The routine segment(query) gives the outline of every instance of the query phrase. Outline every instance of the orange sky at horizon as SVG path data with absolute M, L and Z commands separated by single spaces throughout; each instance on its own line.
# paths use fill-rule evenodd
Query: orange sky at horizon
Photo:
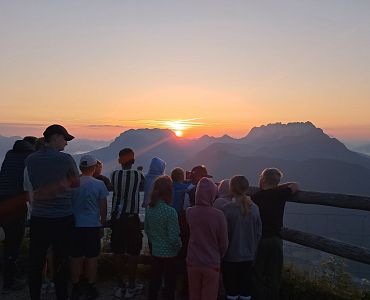
M 238 138 L 246 135 L 252 127 L 279 122 L 310 122 L 338 139 L 370 142 L 370 18 L 370 2 L 291 0 L 243 1 L 182 1 L 160 0 L 151 2 L 125 1 L 92 1 L 88 4 L 77 1 L 58 1 L 36 4 L 25 1 L 10 1 L 0 4 L 0 30 L 2 45 L 0 49 L 0 135 L 41 135 L 46 126 L 55 123 L 63 124 L 76 137 L 104 140 L 110 140 L 129 128 L 169 128 L 165 121 L 192 120 L 198 125 L 183 130 L 183 137 L 191 138 L 203 135 L 221 136 L 225 134 Z

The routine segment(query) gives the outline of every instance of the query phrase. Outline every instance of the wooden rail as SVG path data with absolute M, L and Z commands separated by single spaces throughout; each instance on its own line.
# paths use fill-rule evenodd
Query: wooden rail
M 311 248 L 315 249 L 336 255 L 345 258 L 370 265 L 370 253 L 369 249 L 352 245 L 347 243 L 327 238 L 313 234 L 287 228 L 283 228 L 281 235 L 284 240 L 305 246 Z
M 294 196 L 287 201 L 292 202 L 307 204 L 320 205 L 341 208 L 360 210 L 366 211 L 370 211 L 370 197 L 355 195 L 350 195 L 330 193 L 300 191 Z M 255 187 L 251 187 L 249 191 L 250 195 L 252 195 L 259 190 Z

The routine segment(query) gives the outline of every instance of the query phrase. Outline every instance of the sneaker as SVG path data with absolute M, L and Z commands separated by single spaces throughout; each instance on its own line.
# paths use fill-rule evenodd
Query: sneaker
M 126 299 L 130 299 L 134 297 L 136 294 L 136 289 L 134 288 L 127 288 L 125 292 L 124 298 Z
M 137 283 L 134 288 L 127 288 L 125 294 L 124 298 L 129 299 L 134 297 L 135 296 L 142 294 L 144 289 L 144 285 L 143 284 L 139 284 Z
M 118 298 L 122 298 L 122 297 L 125 293 L 125 288 L 119 287 L 118 287 L 115 289 L 114 296 Z

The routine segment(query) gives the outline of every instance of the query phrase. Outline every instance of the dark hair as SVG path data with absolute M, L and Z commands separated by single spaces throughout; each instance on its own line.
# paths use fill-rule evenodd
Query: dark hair
M 134 154 L 134 151 L 130 148 L 125 148 L 119 151 L 119 157 L 120 157 L 130 154 Z
M 166 175 L 162 175 L 164 176 L 159 176 L 154 182 L 149 204 L 150 207 L 154 207 L 159 200 L 162 200 L 168 204 L 172 202 L 173 183 L 170 177 Z
M 37 139 L 35 147 L 37 151 L 38 150 L 45 146 L 45 138 L 43 137 L 41 137 Z
M 37 137 L 31 136 L 26 136 L 22 139 L 25 141 L 29 143 L 33 146 L 35 146 L 38 139 Z
M 185 172 L 182 168 L 178 167 L 177 167 L 173 169 L 171 173 L 171 178 L 173 181 L 174 182 L 183 182 L 185 179 Z
M 236 204 L 240 207 L 242 215 L 246 215 L 250 213 L 251 207 L 252 205 L 252 201 L 250 197 L 246 195 L 247 191 L 249 187 L 249 183 L 246 177 L 241 175 L 236 175 L 231 178 L 230 183 L 230 191 L 232 195 L 235 199 Z
M 130 148 L 125 148 L 119 151 L 119 161 L 121 165 L 130 165 L 134 164 L 135 160 L 134 155 L 134 151 Z

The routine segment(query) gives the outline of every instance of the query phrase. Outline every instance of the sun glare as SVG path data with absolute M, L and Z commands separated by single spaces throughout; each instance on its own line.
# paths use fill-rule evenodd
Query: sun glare
M 177 131 L 174 131 L 176 136 L 178 137 L 182 137 L 183 136 L 183 132 L 179 130 L 175 130 Z

